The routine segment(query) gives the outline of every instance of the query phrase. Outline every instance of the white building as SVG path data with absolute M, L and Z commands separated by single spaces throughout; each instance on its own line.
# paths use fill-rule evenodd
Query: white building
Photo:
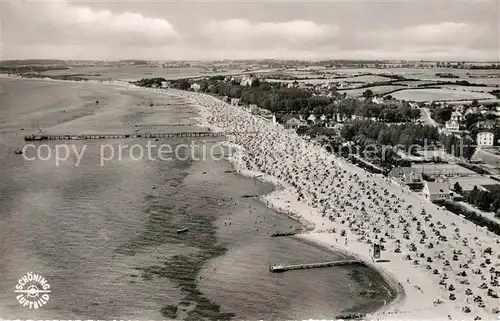
M 424 197 L 424 198 L 432 202 L 446 200 L 450 200 L 451 196 L 448 184 L 447 183 L 439 182 L 426 182 L 424 186 L 422 193 Z
M 481 132 L 477 134 L 477 145 L 485 147 L 489 147 L 493 146 L 494 140 L 494 134 L 490 132 Z
M 450 120 L 445 123 L 445 129 L 451 132 L 455 132 L 460 130 L 459 122 L 455 120 L 450 119 Z
M 231 105 L 234 106 L 238 106 L 240 101 L 240 99 L 238 98 L 231 98 Z
M 307 120 L 312 122 L 315 123 L 317 119 L 317 117 L 313 114 L 311 114 L 307 119 Z
M 196 91 L 199 91 L 201 87 L 199 84 L 195 83 L 193 83 L 190 88 Z
M 422 173 L 415 168 L 409 167 L 395 167 L 389 172 L 388 177 L 394 182 L 402 186 L 407 185 L 411 188 L 421 189 L 424 185 L 424 181 L 422 175 Z
M 307 125 L 308 124 L 304 121 L 303 121 L 301 116 L 299 115 L 298 117 L 293 115 L 284 115 L 281 120 L 284 124 L 284 127 L 287 128 L 298 129 L 296 128 L 306 127 Z
M 254 80 L 254 78 L 252 77 L 247 76 L 243 77 L 240 83 L 241 86 L 251 86 Z
M 460 112 L 456 111 L 455 111 L 453 112 L 452 112 L 450 120 L 458 122 L 461 122 L 463 120 L 463 116 Z

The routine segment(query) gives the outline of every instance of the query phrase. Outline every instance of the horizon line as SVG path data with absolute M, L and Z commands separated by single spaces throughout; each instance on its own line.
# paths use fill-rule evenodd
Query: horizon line
M 15 61 L 38 60 L 55 60 L 68 62 L 69 61 L 81 61 L 104 62 L 142 61 L 149 62 L 212 62 L 229 61 L 227 62 L 236 61 L 269 61 L 309 62 L 313 63 L 324 62 L 346 61 L 375 62 L 439 62 L 473 63 L 490 63 L 495 64 L 500 63 L 500 60 L 477 60 L 455 59 L 444 59 L 440 60 L 426 59 L 372 59 L 362 58 L 356 59 L 352 58 L 348 59 L 338 58 L 308 59 L 280 58 L 236 58 L 232 59 L 228 58 L 218 59 L 153 59 L 149 58 L 145 59 L 137 58 L 113 59 L 72 59 L 50 58 L 14 58 L 10 59 L 0 59 L 0 62 Z

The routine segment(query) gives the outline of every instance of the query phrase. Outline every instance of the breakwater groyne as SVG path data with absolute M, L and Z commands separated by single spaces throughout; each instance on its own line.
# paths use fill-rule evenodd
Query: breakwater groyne
M 338 266 L 353 265 L 360 265 L 365 264 L 359 260 L 337 260 L 339 261 L 334 261 L 315 263 L 296 264 L 292 265 L 283 265 L 279 264 L 269 265 L 269 270 L 274 273 L 283 272 L 294 270 L 306 269 L 321 268 Z

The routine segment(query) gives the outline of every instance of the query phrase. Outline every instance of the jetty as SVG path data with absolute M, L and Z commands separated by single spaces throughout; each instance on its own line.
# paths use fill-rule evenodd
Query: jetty
M 296 231 L 280 232 L 275 232 L 271 234 L 271 237 L 278 237 L 289 236 L 293 236 L 298 234 L 302 232 L 302 230 L 294 230 Z
M 294 264 L 295 265 L 270 264 L 269 267 L 270 272 L 277 273 L 289 271 L 294 270 L 306 269 L 321 268 L 338 266 L 353 265 L 363 265 L 363 262 L 359 260 L 339 260 L 333 261 L 316 263 Z
M 100 133 L 78 134 L 38 134 L 28 135 L 23 138 L 26 141 L 61 140 L 81 140 L 104 139 L 129 139 L 144 138 L 148 139 L 155 138 L 175 138 L 198 137 L 219 137 L 227 135 L 240 134 L 242 133 L 228 132 L 209 132 L 206 131 L 202 132 L 146 132 L 138 133 L 140 132 L 128 133 Z M 251 131 L 245 134 L 252 134 Z

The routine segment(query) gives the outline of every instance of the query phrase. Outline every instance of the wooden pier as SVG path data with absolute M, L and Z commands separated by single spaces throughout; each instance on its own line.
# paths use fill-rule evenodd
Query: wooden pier
M 292 265 L 280 265 L 282 264 L 270 265 L 269 268 L 270 272 L 277 273 L 289 271 L 293 270 L 306 269 L 321 268 L 338 266 L 353 265 L 363 265 L 364 263 L 359 260 L 340 260 L 336 261 L 325 262 L 315 263 L 298 264 Z
M 24 141 L 63 140 L 82 140 L 105 139 L 128 139 L 145 138 L 149 139 L 162 138 L 175 138 L 198 137 L 219 137 L 227 135 L 242 134 L 239 132 L 145 132 L 141 133 L 137 132 L 138 133 L 101 133 L 79 134 L 40 134 L 28 135 L 24 137 Z M 253 134 L 249 132 L 244 134 Z

